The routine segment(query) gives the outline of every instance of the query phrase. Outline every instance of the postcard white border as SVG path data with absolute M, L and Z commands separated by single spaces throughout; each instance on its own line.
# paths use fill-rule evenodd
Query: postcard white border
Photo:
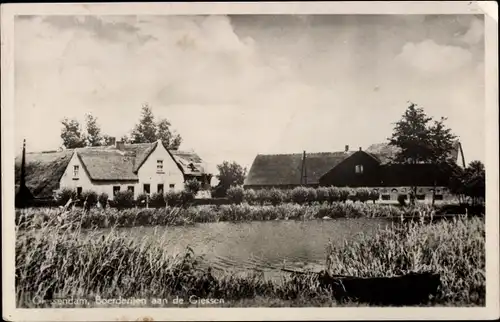
M 3 271 L 3 319 L 18 321 L 50 321 L 159 320 L 353 320 L 371 319 L 375 320 L 396 319 L 454 319 L 461 320 L 498 319 L 500 315 L 499 278 L 499 267 L 498 164 L 498 30 L 497 3 L 492 1 L 438 1 L 434 2 L 414 1 L 402 2 L 392 1 L 322 2 L 210 3 L 123 3 L 77 4 L 7 4 L 1 6 L 1 93 L 2 139 L 1 143 L 2 161 L 2 216 L 3 236 L 2 241 Z M 485 14 L 485 31 L 486 107 L 485 116 L 487 185 L 486 248 L 486 307 L 482 308 L 295 308 L 245 308 L 133 309 L 16 309 L 14 297 L 8 294 L 15 294 L 14 279 L 14 257 L 15 245 L 14 222 L 14 168 L 13 124 L 14 97 L 13 48 L 15 15 L 145 15 L 212 14 Z

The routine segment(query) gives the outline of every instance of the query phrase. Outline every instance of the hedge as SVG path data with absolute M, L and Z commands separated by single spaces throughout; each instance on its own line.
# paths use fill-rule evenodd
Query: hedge
M 247 189 L 243 191 L 241 187 L 232 187 L 228 192 L 228 196 L 231 201 L 236 204 L 245 202 L 251 205 L 264 205 L 268 204 L 273 205 L 290 202 L 298 204 L 310 204 L 314 202 L 322 203 L 327 202 L 331 203 L 336 202 L 344 202 L 348 200 L 364 202 L 371 200 L 374 202 L 379 199 L 380 194 L 376 190 L 364 187 L 357 188 L 341 187 L 331 187 L 320 187 L 316 188 L 308 187 L 298 187 L 291 189 L 285 189 L 283 190 L 274 188 L 268 189 L 258 189 L 260 190 Z

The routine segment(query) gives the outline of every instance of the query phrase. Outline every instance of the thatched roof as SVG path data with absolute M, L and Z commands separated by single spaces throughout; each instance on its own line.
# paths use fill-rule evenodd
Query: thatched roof
M 26 153 L 26 181 L 28 187 L 36 197 L 46 197 L 51 196 L 54 190 L 58 189 L 60 179 L 66 168 L 74 152 L 76 152 L 90 178 L 96 181 L 133 181 L 138 180 L 137 172 L 140 167 L 155 148 L 159 142 L 154 143 L 134 144 L 125 144 L 122 149 L 118 149 L 114 146 L 94 147 L 71 149 L 59 152 Z M 202 160 L 196 153 L 173 150 L 170 153 L 179 168 L 184 174 L 199 175 L 206 173 Z M 20 175 L 21 155 L 16 160 L 16 184 L 19 184 Z
M 54 190 L 58 189 L 60 179 L 64 172 L 71 158 L 73 151 L 71 150 L 65 150 L 67 151 L 56 152 L 26 153 L 26 185 L 35 197 L 48 197 L 52 196 Z M 17 185 L 20 183 L 21 155 L 15 159 L 15 181 Z
M 277 186 L 292 186 L 301 184 L 302 154 L 285 154 L 265 155 L 259 154 L 255 158 L 247 176 L 244 185 L 248 187 Z M 349 152 L 336 152 L 314 153 L 306 154 L 307 184 L 312 185 L 318 184 L 320 177 L 335 167 L 342 161 L 357 151 L 351 151 Z M 403 166 L 385 167 L 390 164 L 393 158 L 399 149 L 386 143 L 372 144 L 364 152 L 371 156 L 384 165 L 381 175 L 388 183 L 400 185 L 402 184 L 398 177 L 407 177 L 408 167 Z M 424 176 L 431 174 L 432 167 L 425 165 L 414 169 Z M 452 153 L 452 157 L 457 158 L 459 154 L 460 143 L 455 143 L 455 149 Z
M 258 154 L 254 161 L 245 180 L 244 186 L 267 186 L 290 185 L 297 185 L 301 184 L 302 163 L 303 154 L 288 154 L 262 155 Z M 325 153 L 310 153 L 306 154 L 306 164 L 307 184 L 318 184 L 320 177 L 339 163 L 352 154 L 352 152 L 329 152 Z

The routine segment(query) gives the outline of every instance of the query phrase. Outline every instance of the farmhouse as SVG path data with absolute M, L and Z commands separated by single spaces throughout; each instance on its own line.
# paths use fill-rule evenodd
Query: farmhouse
M 444 169 L 428 164 L 394 164 L 390 162 L 397 149 L 387 144 L 373 144 L 366 150 L 351 151 L 348 146 L 341 152 L 308 153 L 294 154 L 257 155 L 249 171 L 244 184 L 244 189 L 256 189 L 275 188 L 286 189 L 301 186 L 308 186 L 369 187 L 379 190 L 382 200 L 395 200 L 399 194 L 407 194 L 412 184 L 418 186 L 416 199 L 427 199 L 432 195 L 434 187 L 436 187 L 436 199 L 440 199 L 449 193 L 447 188 L 449 177 L 448 169 Z M 465 166 L 462 149 L 460 143 L 456 142 L 452 156 L 460 166 Z
M 86 190 L 92 190 L 98 193 L 107 193 L 110 198 L 120 191 L 128 190 L 133 192 L 135 197 L 142 193 L 148 193 L 165 192 L 169 190 L 178 191 L 184 189 L 184 183 L 188 180 L 195 179 L 201 182 L 203 188 L 209 187 L 212 175 L 206 172 L 204 163 L 197 153 L 166 149 L 160 140 L 154 143 L 128 144 L 119 141 L 110 146 L 80 148 L 57 151 L 26 154 L 26 184 L 35 198 L 45 198 L 52 197 L 55 190 L 63 188 L 69 188 L 74 189 L 79 193 Z M 16 162 L 16 185 L 20 182 L 21 157 L 17 157 Z

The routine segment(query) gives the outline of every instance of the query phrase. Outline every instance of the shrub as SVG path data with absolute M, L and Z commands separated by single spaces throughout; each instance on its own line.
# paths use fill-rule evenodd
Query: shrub
M 232 203 L 239 204 L 243 201 L 244 193 L 244 191 L 242 187 L 240 186 L 231 186 L 227 191 L 227 196 L 228 198 Z
M 244 189 L 244 194 L 243 198 L 247 203 L 252 204 L 256 203 L 258 195 L 257 194 L 254 189 L 246 189 L 245 191 Z
M 108 198 L 109 200 L 108 194 L 107 194 L 104 192 L 99 195 L 98 200 L 99 204 L 103 207 L 101 208 L 106 208 L 108 203 Z
M 180 192 L 179 193 L 179 200 L 181 205 L 185 207 L 189 205 L 194 199 L 194 197 L 195 197 L 193 193 L 189 191 L 182 191 Z
M 316 191 L 317 197 L 316 195 L 316 200 L 321 203 L 326 202 L 330 200 L 329 191 L 329 189 L 325 187 L 318 187 Z
M 366 202 L 370 197 L 370 190 L 367 188 L 366 188 L 362 187 L 364 188 L 359 188 L 355 190 L 356 199 L 362 202 Z
M 307 202 L 308 201 L 309 193 L 308 189 L 304 187 L 295 187 L 291 192 L 291 198 L 293 202 L 299 204 L 303 204 Z
M 340 194 L 340 189 L 337 187 L 336 187 L 333 186 L 328 188 L 329 193 L 328 191 L 329 200 L 331 203 L 334 202 L 340 201 L 341 193 Z
M 351 193 L 351 189 L 346 187 L 344 187 L 339 189 L 339 201 L 344 202 L 346 202 L 348 200 L 349 196 Z
M 81 197 L 82 200 L 86 201 L 87 208 L 88 207 L 95 207 L 97 204 L 98 200 L 98 196 L 96 192 L 89 190 L 82 192 Z
M 139 206 L 143 206 L 145 207 L 146 205 L 151 203 L 150 197 L 146 193 L 142 193 L 140 194 L 139 194 L 136 200 L 136 204 Z
M 397 198 L 398 201 L 401 206 L 406 206 L 407 195 L 405 194 L 399 194 Z
M 151 195 L 150 202 L 150 206 L 155 207 L 165 207 L 166 205 L 165 199 L 162 193 L 154 193 Z
M 307 202 L 310 203 L 311 203 L 317 200 L 317 193 L 315 188 L 308 188 L 307 191 Z
M 175 207 L 181 204 L 182 203 L 180 193 L 175 191 L 169 191 L 164 195 L 164 199 L 167 205 L 171 207 Z
M 373 189 L 370 191 L 369 200 L 372 200 L 374 204 L 380 197 L 380 193 L 376 190 Z
M 284 196 L 281 190 L 273 188 L 268 191 L 268 195 L 269 201 L 272 205 L 276 206 L 282 203 L 284 198 Z
M 75 200 L 77 197 L 76 191 L 72 189 L 66 188 L 64 188 L 57 191 L 56 190 L 55 197 L 56 201 L 58 205 L 66 205 L 66 204 L 70 199 Z
M 114 199 L 114 205 L 119 208 L 129 208 L 134 206 L 134 195 L 132 191 L 119 191 L 115 194 Z
M 269 201 L 270 200 L 269 195 L 269 190 L 267 189 L 260 189 L 256 191 L 256 203 L 263 205 Z
M 201 184 L 198 180 L 194 179 L 193 179 L 186 181 L 186 182 L 184 187 L 185 191 L 192 193 L 195 197 L 201 188 Z

